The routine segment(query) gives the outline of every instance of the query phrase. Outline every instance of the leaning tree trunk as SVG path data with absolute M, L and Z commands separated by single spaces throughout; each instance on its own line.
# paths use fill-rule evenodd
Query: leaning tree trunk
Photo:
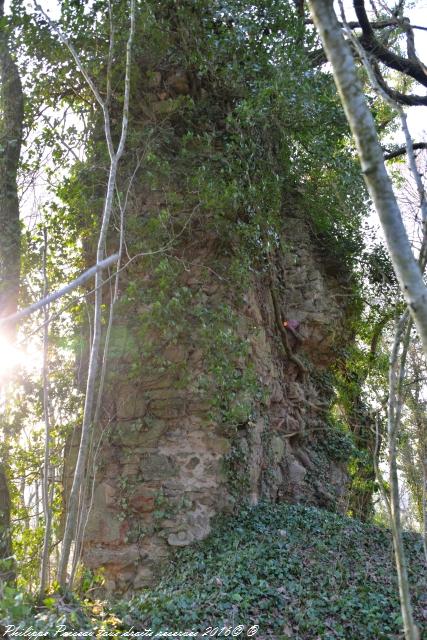
M 310 8 L 325 51 L 332 68 L 335 82 L 349 124 L 355 140 L 364 178 L 380 221 L 387 245 L 392 264 L 402 292 L 416 326 L 417 332 L 421 340 L 425 357 L 427 360 L 427 288 L 423 279 L 423 273 L 413 253 L 391 182 L 384 165 L 384 156 L 378 138 L 373 117 L 367 105 L 358 77 L 350 45 L 345 41 L 332 4 L 331 0 L 309 0 Z
M 331 0 L 309 0 L 312 15 L 333 73 L 336 86 L 349 124 L 355 140 L 364 178 L 380 221 L 396 276 L 421 340 L 425 357 L 427 360 L 427 288 L 423 279 L 423 273 L 412 251 L 392 185 L 384 165 L 384 157 L 378 138 L 373 117 L 367 105 L 358 77 L 352 53 L 349 45 L 344 38 Z M 419 634 L 413 616 L 401 527 L 396 452 L 399 418 L 399 410 L 396 404 L 397 385 L 396 378 L 396 366 L 400 337 L 397 334 L 390 366 L 390 393 L 388 417 L 391 497 L 391 522 L 405 640 L 418 640 Z
M 19 285 L 20 259 L 20 234 L 19 207 L 16 181 L 22 137 L 23 109 L 23 96 L 21 83 L 17 67 L 9 51 L 7 30 L 4 24 L 4 0 L 0 0 L 0 19 L 3 23 L 0 32 L 0 316 L 10 315 L 16 310 Z M 9 562 L 4 560 L 12 555 L 9 530 L 10 520 L 10 500 L 7 481 L 7 444 L 3 435 L 3 446 L 0 452 L 0 581 L 9 579 L 14 575 Z M 2 330 L 4 336 L 10 340 L 14 338 L 14 327 Z

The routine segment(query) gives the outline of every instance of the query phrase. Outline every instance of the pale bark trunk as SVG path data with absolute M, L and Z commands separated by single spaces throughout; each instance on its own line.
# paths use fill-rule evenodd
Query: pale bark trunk
M 427 450 L 426 450 L 422 461 L 423 483 L 423 543 L 424 553 L 426 565 L 427 565 Z
M 50 459 L 51 433 L 49 398 L 49 305 L 44 306 L 43 365 L 42 377 L 43 385 L 43 413 L 45 428 L 44 459 L 42 482 L 42 501 L 45 524 L 41 563 L 40 572 L 40 588 L 39 595 L 41 601 L 49 584 L 49 564 L 51 537 L 52 521 L 52 513 L 50 501 L 49 482 L 49 478 L 51 478 Z M 46 297 L 48 293 L 47 260 L 47 256 L 48 246 L 46 229 L 44 229 L 44 250 L 43 261 L 44 287 L 43 296 Z
M 120 194 L 116 193 L 120 211 L 120 221 L 118 257 L 114 279 L 114 286 L 111 296 L 109 314 L 102 355 L 100 378 L 97 393 L 97 398 L 94 412 L 92 436 L 89 448 L 88 461 L 88 466 L 93 468 L 87 474 L 87 480 L 84 486 L 76 530 L 75 545 L 75 550 L 71 572 L 71 576 L 70 581 L 73 582 L 81 555 L 83 547 L 84 536 L 92 505 L 97 469 L 96 461 L 103 434 L 101 434 L 98 444 L 95 448 L 93 443 L 94 435 L 94 431 L 100 423 L 101 407 L 107 370 L 108 355 L 111 333 L 113 325 L 115 306 L 119 296 L 119 285 L 121 266 L 121 261 L 124 243 L 125 217 L 125 213 L 129 191 L 134 177 L 136 173 L 135 169 L 128 188 L 124 204 L 121 203 Z M 90 490 L 90 500 L 88 500 L 88 494 Z M 139 168 L 139 161 L 136 167 Z
M 326 54 L 331 65 L 339 94 L 356 143 L 364 177 L 382 226 L 392 262 L 401 290 L 408 305 L 422 342 L 424 354 L 427 358 L 427 291 L 420 268 L 413 254 L 389 177 L 385 168 L 383 154 L 378 138 L 373 117 L 367 106 L 358 77 L 353 57 L 349 45 L 345 40 L 330 0 L 309 0 L 314 21 L 321 37 Z
M 424 353 L 427 358 L 427 291 L 420 268 L 412 251 L 390 180 L 384 165 L 383 153 L 378 138 L 374 120 L 365 100 L 350 47 L 345 40 L 331 0 L 309 0 L 312 14 L 328 59 L 331 64 L 336 85 L 351 129 L 356 142 L 364 178 L 381 222 L 392 262 L 400 287 L 415 323 L 422 342 Z M 413 619 L 400 517 L 399 487 L 397 469 L 397 435 L 400 407 L 396 405 L 398 386 L 396 375 L 397 359 L 402 333 L 398 331 L 392 353 L 390 367 L 388 419 L 389 452 L 390 458 L 391 522 L 402 615 L 406 640 L 417 640 L 419 635 Z
M 407 159 L 408 166 L 413 176 L 416 186 L 419 198 L 419 204 L 424 224 L 427 220 L 427 205 L 425 189 L 419 172 L 417 166 L 414 151 L 414 144 L 409 131 L 406 114 L 402 106 L 398 103 L 383 89 L 378 80 L 367 54 L 356 35 L 353 33 L 346 19 L 344 6 L 342 0 L 338 0 L 343 21 L 344 26 L 347 34 L 359 56 L 368 75 L 369 81 L 372 87 L 376 92 L 399 116 L 401 123 L 401 127 L 404 134 Z
M 391 516 L 390 520 L 392 531 L 395 562 L 398 580 L 400 602 L 406 640 L 419 640 L 419 633 L 414 621 L 409 585 L 406 556 L 404 546 L 402 532 L 398 471 L 397 466 L 397 441 L 400 421 L 405 363 L 410 334 L 410 328 L 406 330 L 403 342 L 403 348 L 398 377 L 397 372 L 399 348 L 402 343 L 402 335 L 407 319 L 406 313 L 401 319 L 396 330 L 395 339 L 390 359 L 388 417 L 389 472 L 390 486 L 390 496 Z
M 81 489 L 85 479 L 86 467 L 91 431 L 94 399 L 98 369 L 98 362 L 101 338 L 102 324 L 102 275 L 98 271 L 95 278 L 94 330 L 89 360 L 89 365 L 80 442 L 75 470 L 74 469 L 73 481 L 68 501 L 66 523 L 62 545 L 60 564 L 58 570 L 58 581 L 61 587 L 65 587 L 67 582 L 67 569 L 73 541 L 76 537 Z M 113 197 L 117 172 L 117 162 L 113 161 L 111 165 L 102 225 L 98 241 L 97 262 L 103 261 L 105 239 L 111 214 L 113 202 Z
M 67 509 L 67 514 L 58 572 L 58 581 L 61 587 L 67 586 L 67 571 L 73 539 L 76 541 L 79 516 L 79 505 L 86 476 L 88 455 L 93 421 L 93 415 L 102 327 L 102 273 L 97 272 L 95 282 L 94 325 L 93 336 L 90 353 L 84 410 L 79 448 Z M 121 135 L 117 150 L 113 147 L 108 106 L 102 99 L 96 87 L 83 66 L 76 51 L 63 34 L 56 29 L 59 36 L 71 53 L 78 67 L 87 81 L 102 109 L 104 117 L 104 128 L 107 145 L 110 156 L 110 169 L 102 220 L 97 247 L 97 264 L 104 259 L 104 251 L 113 205 L 113 201 L 116 185 L 118 163 L 123 153 L 127 136 L 130 87 L 130 74 L 132 46 L 135 24 L 135 0 L 131 0 L 130 15 L 130 28 L 126 54 L 126 62 L 124 96 Z M 50 19 L 44 14 L 52 26 Z M 73 586 L 70 579 L 69 587 Z

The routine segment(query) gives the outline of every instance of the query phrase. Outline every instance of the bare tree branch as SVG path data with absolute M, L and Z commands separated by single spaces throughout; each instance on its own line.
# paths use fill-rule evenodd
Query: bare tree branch
M 57 23 L 51 19 L 39 4 L 35 0 L 34 5 L 36 10 L 41 13 L 50 26 L 58 36 L 61 42 L 64 44 L 71 54 L 79 71 L 80 71 L 91 90 L 95 98 L 99 104 L 103 112 L 104 119 L 108 122 L 109 125 L 110 117 L 107 104 L 102 98 L 97 88 L 88 71 L 82 62 L 73 44 L 69 40 L 59 27 Z M 111 133 L 111 129 L 108 125 L 108 130 L 110 133 L 106 136 L 108 149 L 111 159 L 114 155 L 114 148 Z
M 364 3 L 364 0 L 353 0 L 353 4 L 362 32 L 360 39 L 362 46 L 370 53 L 374 55 L 377 59 L 390 68 L 397 70 L 411 77 L 421 84 L 427 87 L 427 77 L 424 67 L 416 60 L 408 59 L 394 53 L 385 47 L 375 36 L 374 31 L 367 15 Z
M 307 57 L 309 62 L 310 68 L 315 68 L 323 65 L 327 63 L 327 59 L 323 47 L 313 51 L 307 52 Z
M 355 139 L 364 177 L 382 225 L 393 266 L 409 308 L 402 316 L 397 326 L 389 370 L 388 430 L 391 497 L 391 524 L 404 630 L 406 640 L 419 640 L 419 632 L 414 622 L 400 517 L 399 486 L 397 470 L 397 437 L 400 419 L 406 352 L 404 347 L 401 357 L 399 377 L 397 371 L 398 356 L 403 334 L 407 325 L 410 311 L 423 344 L 424 353 L 427 358 L 427 289 L 423 280 L 423 272 L 416 260 L 405 229 L 390 179 L 385 169 L 383 156 L 372 115 L 366 103 L 349 44 L 344 38 L 332 4 L 326 0 L 309 0 L 313 17 L 332 67 L 335 81 L 348 121 Z M 370 62 L 360 42 L 346 25 L 347 35 L 357 50 L 374 88 L 400 116 L 405 137 L 410 167 L 418 186 L 418 174 L 404 111 L 385 94 L 378 83 Z M 424 216 L 425 206 L 425 196 L 420 193 L 420 206 Z M 345 25 L 345 16 L 342 0 L 339 0 L 342 18 Z M 409 344 L 410 328 L 405 333 L 404 345 Z
M 413 142 L 408 127 L 406 114 L 402 106 L 392 99 L 379 83 L 377 76 L 367 54 L 358 40 L 347 25 L 344 8 L 342 0 L 338 0 L 342 17 L 347 33 L 357 52 L 368 75 L 371 85 L 377 93 L 399 116 L 401 123 L 401 127 L 405 137 L 405 144 L 407 155 L 407 162 L 417 188 L 419 199 L 419 205 L 422 215 L 424 223 L 427 219 L 427 207 L 425 190 L 416 163 L 416 158 L 414 153 Z
M 109 266 L 117 262 L 119 255 L 115 254 L 98 263 L 86 271 L 77 278 L 62 288 L 52 293 L 33 304 L 13 314 L 3 318 L 0 318 L 0 327 L 7 324 L 16 322 L 30 315 L 57 300 L 83 284 L 88 280 Z
M 378 83 L 384 92 L 393 100 L 397 103 L 408 106 L 427 106 L 427 96 L 424 96 L 412 94 L 404 94 L 392 88 L 388 85 L 383 77 L 378 64 L 372 60 L 371 64 L 375 74 Z
M 403 543 L 401 519 L 398 470 L 397 465 L 397 443 L 400 423 L 402 403 L 402 384 L 404 377 L 407 350 L 409 343 L 412 319 L 406 311 L 397 323 L 393 347 L 390 359 L 389 376 L 388 428 L 390 496 L 390 520 L 393 538 L 393 543 L 397 573 L 402 615 L 404 623 L 404 631 L 406 640 L 419 640 L 419 632 L 414 623 L 408 576 L 406 556 Z M 398 368 L 398 357 L 401 344 L 403 349 L 400 358 L 400 365 Z
M 399 26 L 397 21 L 394 17 L 393 19 L 373 21 L 370 23 L 372 29 L 378 30 L 392 26 Z M 359 21 L 350 21 L 347 23 L 350 29 L 356 29 L 361 28 Z M 303 23 L 306 25 L 314 24 L 312 19 L 306 19 Z M 412 28 L 416 28 L 427 29 L 423 27 L 417 27 L 410 25 Z M 340 26 L 344 24 L 339 22 Z
M 386 151 L 384 154 L 384 160 L 390 160 L 406 154 L 407 150 L 406 144 L 392 151 Z M 427 149 L 427 142 L 420 142 L 418 143 L 413 143 L 412 147 L 414 151 L 423 149 Z

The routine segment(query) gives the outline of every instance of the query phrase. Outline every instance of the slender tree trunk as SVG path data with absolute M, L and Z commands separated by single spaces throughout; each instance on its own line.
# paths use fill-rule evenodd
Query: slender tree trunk
M 2 465 L 0 468 L 0 595 L 2 591 L 2 583 L 7 582 L 13 578 L 14 574 L 13 568 L 11 544 L 9 531 L 10 523 L 10 499 L 6 471 Z
M 328 0 L 310 0 L 310 7 L 328 59 L 331 64 L 336 85 L 351 129 L 356 143 L 364 177 L 382 226 L 393 266 L 403 295 L 408 305 L 422 343 L 425 356 L 427 357 L 427 289 L 424 283 L 421 270 L 413 254 L 389 177 L 385 168 L 383 154 L 376 131 L 374 120 L 365 100 L 350 47 L 343 37 L 342 29 L 337 19 L 332 2 Z
M 40 523 L 40 511 L 39 506 L 40 502 L 39 489 L 39 482 L 37 479 L 35 482 L 35 521 L 36 527 L 38 527 Z
M 391 259 L 401 290 L 417 328 L 423 347 L 424 353 L 427 358 L 427 289 L 424 283 L 421 269 L 413 254 L 394 193 L 391 181 L 385 168 L 383 154 L 378 138 L 374 120 L 365 100 L 350 47 L 345 40 L 331 0 L 309 0 L 312 14 L 328 59 L 331 64 L 336 85 L 351 129 L 356 142 L 363 174 L 383 229 Z M 390 460 L 391 522 L 402 615 L 406 640 L 417 640 L 419 635 L 413 619 L 400 517 L 399 486 L 397 468 L 397 436 L 400 413 L 400 407 L 397 400 L 397 361 L 401 335 L 398 330 L 390 362 L 390 397 L 388 411 L 388 431 Z
M 23 521 L 26 529 L 30 529 L 30 510 L 32 507 L 33 498 L 34 499 L 35 517 L 37 523 L 38 513 L 37 515 L 38 503 L 37 504 L 38 496 L 38 485 L 36 482 L 35 491 L 29 494 L 28 501 L 28 505 L 25 498 L 26 486 L 26 480 L 24 475 L 21 478 L 19 489 L 20 495 L 21 505 L 24 515 Z
M 67 517 L 62 545 L 60 563 L 58 569 L 58 581 L 61 587 L 65 587 L 67 583 L 67 571 L 71 550 L 72 543 L 76 538 L 81 491 L 85 478 L 87 460 L 91 433 L 93 410 L 98 369 L 98 364 L 102 326 L 102 274 L 98 271 L 95 278 L 95 295 L 94 330 L 90 354 L 82 427 L 77 460 L 67 507 Z M 112 161 L 111 165 L 106 199 L 104 207 L 103 222 L 98 243 L 97 258 L 97 263 L 102 261 L 104 254 L 105 237 L 111 215 L 117 170 L 117 162 Z
M 397 573 L 401 608 L 406 640 L 419 640 L 419 633 L 414 621 L 409 585 L 406 556 L 404 547 L 402 531 L 398 473 L 397 464 L 397 442 L 401 413 L 404 375 L 406 357 L 410 335 L 410 321 L 403 340 L 403 347 L 401 356 L 399 376 L 397 373 L 399 348 L 402 343 L 402 333 L 408 318 L 406 313 L 397 325 L 395 338 L 390 360 L 389 383 L 388 424 L 389 466 L 391 516 L 390 520 L 392 531 L 395 562 Z
M 92 505 L 97 467 L 96 460 L 102 434 L 97 445 L 94 449 L 93 443 L 94 433 L 100 421 L 101 408 L 107 370 L 108 356 L 111 333 L 113 325 L 115 306 L 119 297 L 119 284 L 124 241 L 125 221 L 125 212 L 127 204 L 127 199 L 132 181 L 135 175 L 136 169 L 130 181 L 124 204 L 122 204 L 119 193 L 116 194 L 120 212 L 119 246 L 114 281 L 114 286 L 111 296 L 108 321 L 104 341 L 96 403 L 94 412 L 92 433 L 88 456 L 88 467 L 92 469 L 88 471 L 86 481 L 82 490 L 82 497 L 79 507 L 78 521 L 76 526 L 75 549 L 71 571 L 70 583 L 73 583 L 83 547 L 84 536 Z M 89 500 L 88 495 L 89 491 L 91 495 Z
M 49 344 L 49 307 L 47 304 L 44 308 L 43 365 L 42 379 L 43 377 L 43 414 L 45 426 L 44 460 L 42 482 L 42 500 L 45 524 L 41 564 L 40 571 L 40 590 L 39 595 L 41 601 L 49 584 L 49 562 L 51 538 L 52 516 L 49 487 L 49 478 L 51 477 L 50 460 L 51 435 L 49 397 L 49 362 L 48 358 Z M 45 298 L 48 294 L 47 259 L 48 244 L 47 239 L 47 232 L 44 228 L 44 247 L 43 264 L 44 286 L 43 295 Z
M 102 273 L 97 271 L 95 279 L 94 328 L 89 360 L 88 374 L 80 442 L 75 470 L 67 507 L 67 514 L 58 573 L 58 581 L 61 587 L 67 587 L 67 571 L 73 540 L 77 542 L 79 511 L 79 506 L 85 481 L 92 427 L 102 330 Z M 113 201 L 116 185 L 118 164 L 123 154 L 127 136 L 130 89 L 130 72 L 132 47 L 135 25 L 135 0 L 131 0 L 130 7 L 130 27 L 127 45 L 123 111 L 122 118 L 121 136 L 116 151 L 113 144 L 108 103 L 102 99 L 96 87 L 82 64 L 77 52 L 64 35 L 56 28 L 59 37 L 68 48 L 72 55 L 79 69 L 85 78 L 102 109 L 104 117 L 104 128 L 107 145 L 110 157 L 110 168 L 101 226 L 98 238 L 97 251 L 97 264 L 104 260 L 104 251 L 113 205 Z M 112 55 L 113 40 L 111 35 L 110 46 L 110 55 Z M 42 13 L 53 27 L 54 26 L 45 13 Z M 68 586 L 72 586 L 71 579 Z
M 0 290 L 0 316 L 8 315 L 16 310 L 19 285 L 20 261 L 20 238 L 19 207 L 16 181 L 22 137 L 23 107 L 23 92 L 17 67 L 9 51 L 7 29 L 4 23 L 4 0 L 0 0 L 0 110 L 1 114 L 0 125 Z M 7 477 L 7 442 L 4 443 L 0 456 L 0 581 L 14 578 L 10 560 L 3 562 L 6 558 L 11 558 L 10 521 L 10 498 Z M 15 327 L 11 326 L 6 334 L 9 339 L 13 340 Z
M 422 477 L 423 485 L 423 543 L 424 553 L 426 565 L 427 565 L 427 446 L 424 452 L 422 463 L 422 467 L 423 479 Z

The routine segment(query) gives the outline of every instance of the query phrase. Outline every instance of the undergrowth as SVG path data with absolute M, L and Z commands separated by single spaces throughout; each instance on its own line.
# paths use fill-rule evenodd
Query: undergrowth
M 216 636 L 202 635 L 208 627 L 238 630 L 241 624 L 244 630 L 233 637 L 245 637 L 250 627 L 258 626 L 257 640 L 268 638 L 304 640 L 330 639 L 357 640 L 400 639 L 402 625 L 389 531 L 325 511 L 303 506 L 263 504 L 257 507 L 243 509 L 238 516 L 220 518 L 208 540 L 178 552 L 158 587 L 140 592 L 132 598 L 108 604 L 86 600 L 65 604 L 64 599 L 52 596 L 37 610 L 18 593 L 6 609 L 0 609 L 3 623 L 43 630 L 45 637 L 56 637 L 58 623 L 70 630 L 91 631 L 90 637 L 105 637 L 130 633 L 136 634 L 151 629 L 153 635 L 169 630 L 196 632 L 198 638 Z M 421 629 L 427 619 L 427 574 L 423 563 L 422 542 L 418 535 L 407 533 L 405 537 L 410 565 L 409 573 L 418 623 Z

